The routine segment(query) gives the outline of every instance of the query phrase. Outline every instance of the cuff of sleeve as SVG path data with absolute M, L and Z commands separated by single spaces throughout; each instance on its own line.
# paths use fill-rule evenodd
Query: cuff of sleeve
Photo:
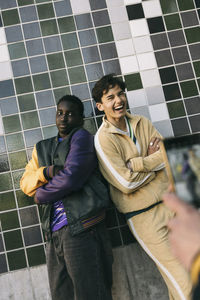
M 130 159 L 132 170 L 135 172 L 139 172 L 144 171 L 144 169 L 143 158 L 141 157 L 136 158 Z
M 49 176 L 49 167 L 47 167 L 43 169 L 43 174 L 46 180 L 48 181 L 52 178 Z
M 196 255 L 194 259 L 193 260 L 191 267 L 191 278 L 194 285 L 196 285 L 197 284 L 200 272 L 200 250 Z
M 45 167 L 41 167 L 37 170 L 37 174 L 39 181 L 41 181 L 43 183 L 47 183 L 48 181 L 44 175 L 44 171 Z

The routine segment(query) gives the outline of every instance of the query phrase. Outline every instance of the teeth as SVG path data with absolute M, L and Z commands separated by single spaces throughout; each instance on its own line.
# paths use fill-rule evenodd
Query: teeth
M 119 110 L 123 108 L 123 105 L 117 107 L 115 107 L 115 110 Z

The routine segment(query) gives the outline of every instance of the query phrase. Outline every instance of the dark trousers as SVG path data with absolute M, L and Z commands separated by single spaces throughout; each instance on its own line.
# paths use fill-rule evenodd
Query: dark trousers
M 103 223 L 101 223 L 88 230 L 74 236 L 71 236 L 68 226 L 66 226 L 57 231 L 52 234 L 52 240 L 47 243 L 46 250 L 48 274 L 52 300 L 112 300 L 111 292 L 112 280 L 112 250 L 106 229 Z

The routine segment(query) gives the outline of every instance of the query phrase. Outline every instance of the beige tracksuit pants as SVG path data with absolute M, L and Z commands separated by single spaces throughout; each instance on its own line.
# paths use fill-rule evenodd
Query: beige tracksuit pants
M 166 226 L 169 220 L 174 214 L 167 209 L 162 202 L 148 211 L 135 216 L 129 219 L 128 222 L 129 227 L 132 233 L 146 253 L 151 257 L 156 264 L 168 288 L 170 300 L 186 300 L 190 299 L 191 295 L 192 284 L 189 275 L 175 257 L 171 253 L 169 244 L 168 239 L 168 229 Z

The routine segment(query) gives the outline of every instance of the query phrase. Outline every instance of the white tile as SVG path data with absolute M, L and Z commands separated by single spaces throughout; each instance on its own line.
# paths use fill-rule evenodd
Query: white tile
M 143 85 L 144 89 L 146 87 L 149 87 L 154 86 L 161 85 L 161 82 L 159 73 L 157 69 L 151 69 L 153 70 L 142 71 L 140 72 L 141 78 Z
M 118 23 L 114 23 L 112 26 L 114 38 L 116 40 L 121 40 L 131 38 L 131 33 L 130 28 L 128 20 L 127 22 Z
M 137 20 L 131 20 L 130 22 L 131 32 L 133 37 L 141 36 L 146 35 L 150 34 L 149 33 L 149 31 L 146 19 L 139 19 Z
M 149 53 L 138 54 L 137 57 L 140 70 L 144 70 L 153 69 L 157 67 L 157 65 L 154 53 L 152 52 L 147 52 Z
M 124 40 L 116 41 L 116 46 L 119 58 L 120 57 L 127 56 L 131 55 L 135 53 L 133 45 L 133 43 L 132 39 L 126 39 Z
M 1 45 L 0 48 L 0 62 L 2 62 L 9 61 L 10 59 L 8 50 L 7 45 Z
M 131 112 L 132 114 L 141 115 L 149 119 L 150 121 L 150 117 L 149 110 L 148 106 L 143 106 L 141 107 L 137 107 L 131 108 Z
M 109 10 L 109 14 L 111 23 L 117 23 L 125 21 L 128 21 L 128 17 L 127 12 L 125 7 L 114 7 L 110 9 Z
M 0 81 L 3 80 L 9 79 L 13 77 L 12 70 L 10 63 L 11 62 L 1 62 L 0 65 Z
M 164 120 L 169 119 L 169 116 L 167 107 L 166 103 L 162 103 L 162 104 L 153 105 L 149 106 L 150 117 L 151 117 L 152 122 L 155 122 Z
M 7 40 L 6 42 L 6 37 L 4 28 L 0 28 L 0 45 L 5 44 L 6 44 Z
M 133 4 L 140 3 L 143 1 L 141 0 L 124 0 L 124 4 L 126 5 Z
M 124 0 L 106 0 L 107 4 L 107 7 L 122 6 L 124 5 Z M 102 0 L 98 0 L 100 1 Z
M 148 104 L 151 105 L 157 104 L 165 102 L 165 98 L 162 86 L 155 86 L 153 87 L 149 87 L 145 88 L 145 90 L 147 98 Z
M 121 68 L 122 74 L 126 74 L 131 73 L 138 72 L 139 70 L 136 56 L 126 56 L 128 57 L 124 57 L 119 59 Z
M 162 9 L 161 11 L 160 1 L 158 0 L 151 0 L 149 1 L 144 1 L 142 2 L 144 13 L 146 18 L 149 18 L 159 16 L 163 15 L 162 14 Z
M 125 94 L 127 94 L 128 104 L 129 102 L 129 108 L 131 108 L 143 106 L 147 105 L 147 101 L 146 96 L 144 89 L 140 89 L 140 90 L 129 91 Z
M 153 124 L 157 130 L 161 133 L 162 136 L 166 138 L 166 137 L 170 137 L 174 136 L 173 130 L 172 128 L 171 121 L 169 120 L 165 120 L 161 121 L 155 122 Z
M 133 42 L 136 53 L 143 53 L 153 51 L 153 48 L 151 40 L 149 36 L 143 36 L 139 37 L 133 38 Z
M 71 5 L 73 13 L 76 14 L 84 13 L 92 11 L 91 10 L 89 0 L 71 0 Z

